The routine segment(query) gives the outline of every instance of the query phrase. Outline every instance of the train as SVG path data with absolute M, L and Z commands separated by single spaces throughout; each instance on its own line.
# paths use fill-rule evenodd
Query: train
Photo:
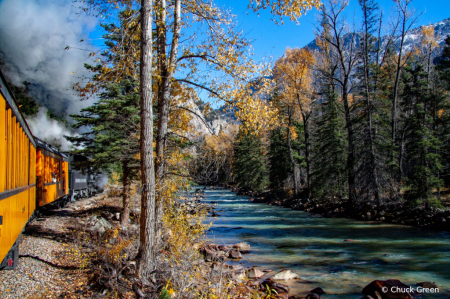
M 26 225 L 36 214 L 42 208 L 50 204 L 58 208 L 64 206 L 67 202 L 90 196 L 102 191 L 102 182 L 105 178 L 105 174 L 95 174 L 88 171 L 83 172 L 74 168 L 72 162 L 88 158 L 78 155 L 72 155 L 68 153 L 60 152 L 58 148 L 47 143 L 34 136 L 29 128 L 3 75 L 0 70 L 0 223 L 0 270 L 15 269 L 18 263 L 19 251 L 19 238 Z

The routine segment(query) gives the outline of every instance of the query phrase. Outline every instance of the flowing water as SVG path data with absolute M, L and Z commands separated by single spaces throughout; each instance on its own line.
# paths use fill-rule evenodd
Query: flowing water
M 419 298 L 450 298 L 450 234 L 446 232 L 438 232 L 406 226 L 357 221 L 349 219 L 322 218 L 305 212 L 250 202 L 250 197 L 237 195 L 229 190 L 205 190 L 206 197 L 202 201 L 216 204 L 215 209 L 220 216 L 208 219 L 214 222 L 207 236 L 215 244 L 233 244 L 244 241 L 252 245 L 252 251 L 239 262 L 247 266 L 258 266 L 275 271 L 287 268 L 298 274 L 303 279 L 286 283 L 292 288 L 291 294 L 304 294 L 316 287 L 321 286 L 327 294 L 321 298 L 361 298 L 362 288 L 375 279 L 397 279 L 412 286 L 419 282 L 430 281 L 436 282 L 439 287 L 439 294 L 425 295 Z

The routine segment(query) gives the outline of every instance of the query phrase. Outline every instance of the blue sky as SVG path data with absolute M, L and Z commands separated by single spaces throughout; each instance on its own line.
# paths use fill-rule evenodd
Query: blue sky
M 245 32 L 248 32 L 248 37 L 256 40 L 253 44 L 255 54 L 259 56 L 273 55 L 275 59 L 283 54 L 286 47 L 303 47 L 314 39 L 315 28 L 314 27 L 318 14 L 317 10 L 313 9 L 300 19 L 300 25 L 297 25 L 287 19 L 284 25 L 279 26 L 270 21 L 271 16 L 269 11 L 262 11 L 259 16 L 246 8 L 249 1 L 235 0 L 222 0 L 215 3 L 232 8 L 233 13 L 237 16 L 238 23 Z M 423 12 L 418 21 L 417 26 L 426 25 L 437 22 L 450 17 L 450 0 L 414 0 L 411 5 L 418 13 Z M 359 24 L 360 10 L 357 0 L 350 0 L 349 6 L 346 11 L 349 23 L 356 15 L 356 24 Z M 380 0 L 377 1 L 385 16 L 391 13 L 394 2 L 391 0 Z
M 318 16 L 318 11 L 314 9 L 310 11 L 299 20 L 301 24 L 297 25 L 286 18 L 284 25 L 277 25 L 269 19 L 272 17 L 269 11 L 261 11 L 257 14 L 247 8 L 249 0 L 215 0 L 214 2 L 219 6 L 231 9 L 233 14 L 237 16 L 237 21 L 240 29 L 243 30 L 248 38 L 253 40 L 253 49 L 257 60 L 270 56 L 275 59 L 281 56 L 287 47 L 303 47 L 314 39 L 315 35 L 315 29 L 314 25 Z M 423 12 L 418 21 L 416 26 L 426 25 L 437 22 L 450 17 L 450 0 L 413 0 L 412 7 L 419 13 Z M 349 23 L 354 17 L 358 26 L 360 19 L 360 9 L 358 4 L 358 0 L 350 0 L 349 6 L 346 10 L 346 15 Z M 391 0 L 377 0 L 378 4 L 383 11 L 383 15 L 387 18 L 392 12 L 392 8 L 395 3 Z M 101 32 L 98 26 L 95 30 L 89 33 L 90 39 L 95 39 L 94 44 L 101 45 Z

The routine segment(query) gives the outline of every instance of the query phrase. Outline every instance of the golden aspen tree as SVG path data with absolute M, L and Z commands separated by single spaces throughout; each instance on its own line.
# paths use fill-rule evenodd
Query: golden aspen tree
M 307 195 L 309 198 L 310 184 L 310 131 L 309 124 L 312 111 L 311 107 L 314 100 L 312 72 L 312 67 L 315 62 L 315 58 L 312 52 L 307 49 L 290 49 L 288 48 L 280 59 L 276 61 L 274 69 L 274 78 L 277 87 L 281 94 L 282 101 L 286 101 L 288 103 L 292 103 L 292 107 L 297 110 L 300 115 L 303 126 L 305 142 L 306 175 L 307 185 Z M 293 125 L 291 116 L 289 113 L 288 122 L 288 146 L 290 153 L 290 159 L 295 171 L 297 168 L 292 153 L 291 139 L 290 132 Z M 294 170 L 294 192 L 297 196 L 298 188 L 297 176 Z

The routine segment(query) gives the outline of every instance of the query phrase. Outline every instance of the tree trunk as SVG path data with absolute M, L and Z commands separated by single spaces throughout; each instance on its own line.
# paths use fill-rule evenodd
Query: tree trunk
M 156 176 L 161 184 L 163 183 L 164 169 L 164 153 L 168 133 L 168 129 L 170 98 L 170 92 L 172 76 L 176 68 L 180 34 L 181 28 L 181 0 L 175 0 L 174 19 L 174 30 L 172 40 L 170 54 L 166 53 L 167 49 L 167 36 L 166 13 L 167 7 L 166 0 L 159 0 L 159 10 L 157 24 L 157 32 L 158 36 L 157 41 L 158 44 L 157 49 L 161 80 L 160 88 L 158 96 L 158 129 L 156 135 L 156 163 L 155 167 L 156 171 Z
M 140 153 L 141 163 L 142 191 L 141 205 L 140 228 L 140 243 L 137 258 L 136 276 L 139 278 L 148 277 L 155 267 L 156 251 L 156 209 L 157 205 L 155 193 L 155 179 L 153 155 L 153 122 L 152 99 L 152 12 L 153 0 L 141 0 L 141 49 L 140 72 L 140 89 L 141 97 L 140 101 L 141 111 Z
M 288 125 L 287 140 L 287 144 L 289 151 L 289 157 L 292 167 L 293 173 L 294 193 L 294 197 L 297 197 L 298 193 L 298 174 L 297 167 L 295 161 L 293 157 L 291 139 L 291 134 L 290 130 L 291 122 L 291 114 L 289 106 L 288 108 Z
M 401 7 L 401 3 L 398 1 L 399 8 L 402 13 L 402 25 L 400 43 L 399 48 L 399 52 L 396 63 L 396 71 L 394 84 L 394 88 L 393 92 L 394 92 L 392 105 L 391 126 L 391 132 L 392 146 L 395 147 L 396 139 L 397 117 L 398 93 L 401 71 L 402 67 L 403 49 L 405 38 L 407 31 L 407 21 L 409 16 L 407 14 L 407 8 L 408 2 L 405 2 L 405 8 Z M 395 153 L 393 151 L 392 156 L 392 161 L 394 161 L 394 157 Z M 399 160 L 399 168 L 401 163 Z M 401 170 L 398 171 L 401 173 Z
M 373 184 L 373 189 L 375 200 L 378 206 L 380 206 L 381 202 L 377 172 L 376 163 L 375 149 L 374 142 L 374 131 L 372 125 L 372 109 L 371 96 L 369 90 L 369 58 L 368 41 L 369 35 L 366 21 L 365 25 L 366 27 L 365 36 L 365 40 L 363 57 L 364 59 L 363 63 L 364 71 L 364 81 L 365 87 L 364 89 L 367 107 L 368 136 L 369 140 L 370 161 L 370 165 L 371 173 L 370 172 L 371 180 L 370 178 L 371 183 L 369 186 Z
M 123 192 L 122 196 L 123 200 L 123 209 L 121 219 L 121 225 L 126 227 L 129 223 L 129 191 L 130 187 L 129 174 L 128 161 L 124 161 L 122 164 L 123 176 L 123 181 L 122 179 L 123 185 Z
M 356 202 L 356 192 L 355 179 L 354 160 L 354 156 L 353 133 L 353 129 L 351 121 L 350 110 L 348 102 L 348 90 L 347 92 L 348 84 L 348 76 L 344 80 L 342 95 L 344 107 L 345 118 L 348 136 L 348 151 L 347 162 L 348 180 L 349 204 L 353 206 Z
M 166 0 L 158 0 L 158 9 L 156 15 L 157 26 L 156 30 L 157 34 L 157 48 L 158 66 L 159 68 L 161 81 L 159 85 L 158 98 L 158 116 L 156 138 L 156 153 L 155 170 L 156 178 L 159 182 L 163 179 L 164 171 L 164 150 L 166 142 L 168 125 L 169 106 L 170 84 L 170 73 L 168 65 L 166 50 L 167 39 L 166 16 Z
M 310 195 L 310 171 L 309 142 L 309 135 L 308 118 L 307 118 L 303 115 L 304 134 L 305 142 L 305 151 L 306 167 L 306 171 L 307 189 L 307 193 L 306 195 L 309 199 Z
M 161 82 L 158 97 L 158 116 L 157 129 L 155 141 L 156 145 L 156 150 L 155 173 L 159 188 L 164 187 L 165 154 L 168 132 L 169 113 L 170 105 L 170 92 L 173 74 L 176 68 L 176 63 L 177 59 L 181 26 L 181 0 L 175 0 L 174 19 L 174 31 L 172 39 L 170 55 L 167 54 L 167 34 L 166 13 L 167 7 L 166 0 L 159 0 L 159 10 L 157 24 L 157 32 L 158 36 L 157 41 L 157 52 L 161 78 Z M 162 224 L 163 204 L 157 206 L 156 217 L 157 229 L 156 234 L 158 235 Z

